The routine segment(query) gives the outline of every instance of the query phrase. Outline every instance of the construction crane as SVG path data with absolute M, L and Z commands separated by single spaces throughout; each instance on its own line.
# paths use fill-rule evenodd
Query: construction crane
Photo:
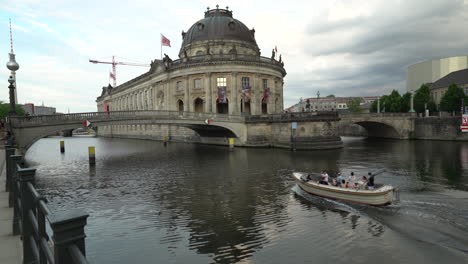
M 115 61 L 115 56 L 112 56 L 112 61 L 110 62 L 105 61 L 101 61 L 89 59 L 89 62 L 96 64 L 100 63 L 105 64 L 111 64 L 112 66 L 112 73 L 110 74 L 110 78 L 113 79 L 113 86 L 116 87 L 116 65 L 122 65 L 137 66 L 148 67 L 151 65 L 147 64 L 138 63 L 124 62 L 119 62 Z

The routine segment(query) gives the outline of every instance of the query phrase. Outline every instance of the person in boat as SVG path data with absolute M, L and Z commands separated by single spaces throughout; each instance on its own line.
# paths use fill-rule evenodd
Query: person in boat
M 344 179 L 340 172 L 337 173 L 337 178 L 336 179 L 338 183 L 338 184 L 342 184 L 341 183 Z
M 373 190 L 375 186 L 374 183 L 374 175 L 370 172 L 368 172 L 368 176 L 369 176 L 367 183 L 367 187 L 369 190 Z
M 332 178 L 332 186 L 338 186 L 338 183 L 336 179 L 334 178 Z
M 329 185 L 328 180 L 328 175 L 325 170 L 323 172 L 322 170 L 321 177 L 321 178 L 319 182 L 318 183 L 320 184 Z
M 359 182 L 358 181 L 358 185 L 359 189 L 367 189 L 367 186 L 368 180 L 366 176 L 363 176 Z
M 346 181 L 343 179 L 340 184 L 341 189 L 342 188 L 346 188 Z
M 350 176 L 348 178 L 348 182 L 354 183 L 355 181 L 356 183 L 356 178 L 354 174 L 354 172 L 351 172 Z

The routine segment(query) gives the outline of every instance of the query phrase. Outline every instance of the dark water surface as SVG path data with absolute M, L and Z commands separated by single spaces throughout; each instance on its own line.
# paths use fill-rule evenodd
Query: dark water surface
M 87 254 L 92 263 L 372 263 L 468 263 L 468 143 L 455 142 L 371 140 L 344 138 L 345 146 L 342 150 L 293 152 L 279 149 L 252 149 L 238 148 L 232 153 L 225 147 L 173 143 L 164 148 L 161 142 L 134 140 L 74 137 L 65 139 L 66 154 L 59 154 L 59 138 L 40 139 L 25 155 L 29 164 L 37 168 L 38 188 L 48 197 L 52 210 L 82 209 L 90 214 L 86 231 Z M 289 174 L 294 170 L 315 172 L 325 169 L 335 171 L 339 169 L 347 176 L 352 170 L 359 176 L 385 167 L 386 171 L 376 177 L 376 182 L 392 184 L 401 190 L 401 203 L 385 207 L 362 206 L 324 199 L 303 193 L 295 184 Z M 89 169 L 87 151 L 89 145 L 96 146 L 97 165 L 95 169 Z

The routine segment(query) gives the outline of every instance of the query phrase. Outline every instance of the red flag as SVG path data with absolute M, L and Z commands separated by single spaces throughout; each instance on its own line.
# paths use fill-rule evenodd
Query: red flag
M 86 127 L 88 127 L 92 124 L 87 120 L 83 122 L 83 125 Z
M 275 44 L 275 53 L 277 53 L 278 52 L 277 47 Z
M 115 76 L 112 72 L 108 73 L 110 74 L 110 78 L 114 80 L 115 80 Z
M 161 45 L 163 46 L 167 46 L 171 47 L 170 42 L 170 40 L 163 35 L 161 33 Z

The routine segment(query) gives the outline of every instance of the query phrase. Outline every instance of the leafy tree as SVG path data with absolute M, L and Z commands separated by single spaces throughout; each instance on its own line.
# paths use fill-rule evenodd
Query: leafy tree
M 377 112 L 378 100 L 376 100 L 372 102 L 369 110 L 370 112 L 375 113 Z
M 360 107 L 362 100 L 360 97 L 353 97 L 355 98 L 350 98 L 347 103 L 348 110 L 351 112 L 356 113 L 361 112 L 362 110 Z
M 411 93 L 407 92 L 401 98 L 401 107 L 400 112 L 409 112 L 409 111 L 411 107 Z
M 336 96 L 333 94 L 331 94 L 325 97 L 329 98 L 334 98 Z
M 394 90 L 393 90 L 391 94 L 387 97 L 385 98 L 385 102 L 386 112 L 400 112 L 400 111 L 402 107 L 402 98 L 398 91 Z
M 10 106 L 9 103 L 5 103 L 2 101 L 0 101 L 0 120 L 5 120 L 8 115 L 10 110 Z M 26 115 L 25 114 L 24 110 L 21 106 L 17 105 L 16 106 L 16 111 L 17 115 L 22 116 Z
M 465 98 L 465 95 L 462 89 L 460 88 L 455 84 L 451 84 L 448 88 L 448 89 L 443 96 L 440 103 L 440 110 L 445 111 L 450 111 L 448 112 L 455 111 L 460 111 L 462 98 Z
M 414 107 L 416 112 L 420 113 L 424 112 L 425 109 L 425 105 L 430 103 L 429 102 L 431 101 L 430 92 L 429 86 L 428 86 L 425 84 L 424 84 L 415 92 L 414 99 Z

